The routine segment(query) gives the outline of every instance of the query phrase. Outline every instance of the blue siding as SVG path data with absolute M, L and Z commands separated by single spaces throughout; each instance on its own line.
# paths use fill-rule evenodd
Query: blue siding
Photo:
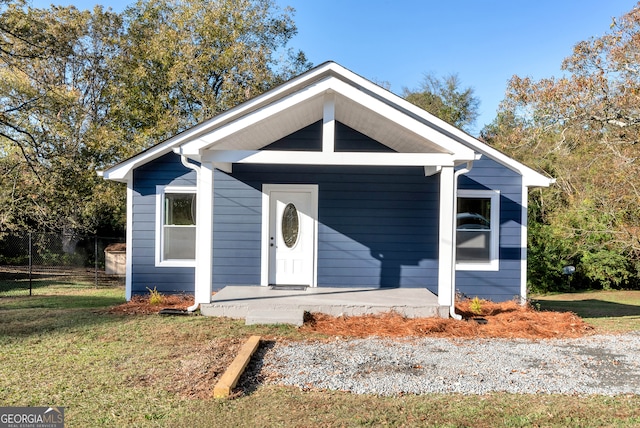
M 320 120 L 273 143 L 262 148 L 262 150 L 284 150 L 307 151 L 322 151 L 322 120 Z
M 234 172 L 223 178 L 216 177 L 214 211 L 214 289 L 231 284 L 260 283 L 260 267 L 261 190 L 263 183 L 300 184 L 317 184 L 319 188 L 318 227 L 318 285 L 340 287 L 364 286 L 369 287 L 428 287 L 436 292 L 437 266 L 438 177 L 424 177 L 423 168 L 336 167 L 319 167 L 250 165 L 234 165 Z M 255 228 L 255 235 L 243 234 L 242 253 L 238 254 L 237 243 L 232 245 L 231 241 L 219 242 L 221 233 L 228 237 L 233 236 L 232 229 L 239 225 Z M 219 199 L 230 209 L 227 213 L 228 218 L 220 218 Z M 231 264 L 236 267 L 216 276 L 216 270 Z M 239 188 L 245 196 L 242 202 L 234 203 Z M 240 256 L 244 260 L 232 260 Z
M 521 176 L 490 159 L 483 157 L 480 161 L 475 161 L 471 172 L 460 178 L 460 189 L 489 189 L 500 190 L 500 211 L 499 252 L 500 262 L 498 271 L 458 271 L 456 277 L 456 290 L 470 297 L 478 296 L 496 301 L 503 301 L 512 299 L 520 295 L 521 265 L 521 225 L 522 221 L 521 188 L 522 183 Z
M 213 288 L 217 290 L 229 285 L 260 285 L 261 261 L 262 194 L 260 189 L 236 179 L 232 176 L 217 170 L 214 176 L 214 201 Z M 238 170 L 238 165 L 233 167 Z
M 132 294 L 139 294 L 148 293 L 147 287 L 166 293 L 194 293 L 194 268 L 155 267 L 156 205 L 156 185 L 196 186 L 196 173 L 182 165 L 178 156 L 173 154 L 168 154 L 134 170 L 133 198 L 133 240 L 128 246 L 128 251 L 132 251 Z
M 361 133 L 339 122 L 336 122 L 335 127 L 335 152 L 391 152 L 395 151 L 383 145 Z

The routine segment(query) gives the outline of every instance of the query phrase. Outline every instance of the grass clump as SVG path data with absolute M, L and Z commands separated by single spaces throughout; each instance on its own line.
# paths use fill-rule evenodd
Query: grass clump
M 164 297 L 159 291 L 158 292 L 156 287 L 154 287 L 152 291 L 148 286 L 147 289 L 149 292 L 149 303 L 154 306 L 158 306 L 164 303 Z
M 469 304 L 469 308 L 473 314 L 478 315 L 482 315 L 482 301 L 476 296 L 471 300 Z

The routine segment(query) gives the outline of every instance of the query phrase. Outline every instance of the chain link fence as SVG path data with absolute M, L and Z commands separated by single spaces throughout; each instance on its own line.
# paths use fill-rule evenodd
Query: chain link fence
M 35 289 L 55 284 L 67 284 L 93 286 L 105 286 L 124 285 L 125 277 L 125 252 L 124 237 L 107 237 L 91 236 L 73 237 L 52 233 L 32 233 L 7 235 L 0 239 L 0 296 L 31 295 Z

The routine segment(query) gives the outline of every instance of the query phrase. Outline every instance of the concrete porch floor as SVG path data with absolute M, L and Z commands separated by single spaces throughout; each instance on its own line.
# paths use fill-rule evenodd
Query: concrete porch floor
M 334 288 L 318 287 L 301 290 L 291 289 L 278 289 L 262 286 L 227 286 L 214 295 L 210 304 L 202 304 L 200 310 L 203 315 L 246 319 L 246 324 L 266 324 L 283 323 L 301 325 L 304 312 L 321 313 L 336 316 L 346 316 L 375 314 L 393 311 L 410 318 L 427 317 L 448 317 L 448 307 L 439 307 L 436 296 L 425 288 L 405 288 L 383 289 L 361 288 Z

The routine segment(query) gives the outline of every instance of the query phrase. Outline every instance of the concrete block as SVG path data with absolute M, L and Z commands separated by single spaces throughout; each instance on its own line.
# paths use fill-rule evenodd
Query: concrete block
M 264 310 L 249 310 L 246 316 L 246 325 L 265 324 L 289 324 L 297 326 L 302 326 L 304 321 L 304 309 L 270 310 L 266 309 Z

